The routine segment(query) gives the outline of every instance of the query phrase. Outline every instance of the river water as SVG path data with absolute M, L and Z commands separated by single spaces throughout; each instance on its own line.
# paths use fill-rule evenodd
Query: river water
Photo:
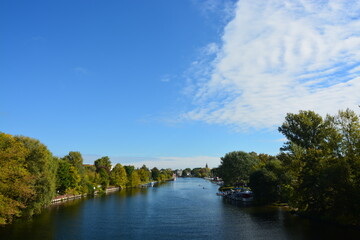
M 42 214 L 34 217 L 28 221 L 19 221 L 6 227 L 0 227 L 0 239 L 62 239 L 66 240 L 77 239 L 167 239 L 296 239 L 360 239 L 360 230 L 343 227 L 326 223 L 321 223 L 297 217 L 290 214 L 282 208 L 274 207 L 259 207 L 243 206 L 229 202 L 216 195 L 218 186 L 206 180 L 195 178 L 181 178 L 176 181 L 149 188 L 124 190 L 104 196 L 71 201 L 50 207 L 44 210 Z

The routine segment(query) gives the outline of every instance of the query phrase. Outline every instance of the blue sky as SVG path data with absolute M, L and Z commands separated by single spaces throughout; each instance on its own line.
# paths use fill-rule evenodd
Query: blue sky
M 70 151 L 81 151 L 87 164 L 106 154 L 116 163 L 178 168 L 204 166 L 207 161 L 211 167 L 216 167 L 225 153 L 236 150 L 253 151 L 260 153 L 277 154 L 284 140 L 277 130 L 287 112 L 311 109 L 323 114 L 334 114 L 340 109 L 351 108 L 355 111 L 360 100 L 360 83 L 358 76 L 360 69 L 360 37 L 359 4 L 355 1 L 214 1 L 176 0 L 72 1 L 14 1 L 0 2 L 0 81 L 2 92 L 0 96 L 0 131 L 16 135 L 24 135 L 39 139 L 56 155 L 61 156 Z

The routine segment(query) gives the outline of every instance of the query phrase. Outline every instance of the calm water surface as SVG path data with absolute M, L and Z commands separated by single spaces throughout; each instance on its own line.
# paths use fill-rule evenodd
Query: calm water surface
M 68 202 L 48 208 L 40 215 L 29 221 L 21 221 L 5 227 L 0 227 L 0 239 L 126 239 L 266 239 L 360 239 L 360 230 L 351 229 L 334 225 L 315 222 L 293 216 L 281 208 L 271 207 L 255 207 L 237 206 L 215 195 L 218 186 L 202 179 L 189 178 L 181 179 L 174 182 L 169 182 L 153 188 L 125 190 L 105 196 L 78 200 Z

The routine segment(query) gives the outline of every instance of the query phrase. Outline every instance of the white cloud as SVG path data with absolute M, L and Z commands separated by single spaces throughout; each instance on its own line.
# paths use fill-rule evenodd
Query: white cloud
M 149 168 L 156 167 L 160 169 L 163 168 L 180 169 L 200 167 L 205 167 L 206 163 L 211 168 L 216 167 L 220 165 L 220 157 L 204 156 L 182 157 L 128 157 L 110 156 L 110 160 L 114 166 L 117 162 L 123 165 L 132 165 L 139 168 L 145 164 Z M 93 164 L 94 161 L 103 156 L 97 155 L 83 155 L 84 163 L 89 164 Z
M 151 168 L 155 167 L 160 168 L 183 169 L 187 168 L 204 167 L 207 163 L 210 168 L 217 167 L 220 165 L 220 158 L 218 157 L 202 156 L 197 156 L 193 157 L 162 157 L 154 158 L 147 160 L 132 162 L 128 163 L 137 167 L 141 167 L 144 163 L 147 167 Z
M 213 123 L 233 125 L 243 129 L 253 128 L 258 129 L 272 128 L 282 123 L 287 112 L 296 112 L 300 110 L 314 110 L 322 114 L 330 113 L 334 114 L 340 109 L 351 108 L 357 111 L 357 106 L 360 102 L 360 81 L 358 77 L 360 57 L 360 3 L 356 1 L 301 1 L 287 0 L 260 1 L 242 0 L 236 4 L 234 18 L 225 26 L 220 46 L 211 43 L 204 48 L 209 50 L 191 66 L 192 77 L 188 81 L 189 85 L 185 91 L 193 96 L 195 107 L 185 114 L 185 118 Z M 209 59 L 209 53 L 216 55 Z
M 203 50 L 205 55 L 206 54 L 208 55 L 217 54 L 219 50 L 219 49 L 218 45 L 216 43 L 212 42 L 213 43 L 209 43 Z
M 232 0 L 233 1 L 225 0 L 201 0 L 203 1 L 196 0 L 192 0 L 192 2 L 202 14 L 204 16 L 209 19 L 213 19 L 214 18 L 214 14 L 218 14 L 220 15 L 215 17 L 221 17 L 220 22 L 225 22 L 229 20 L 232 16 L 233 11 L 232 10 L 236 1 Z
M 170 82 L 172 79 L 174 77 L 168 74 L 165 74 L 167 75 L 162 76 L 160 80 L 162 82 Z

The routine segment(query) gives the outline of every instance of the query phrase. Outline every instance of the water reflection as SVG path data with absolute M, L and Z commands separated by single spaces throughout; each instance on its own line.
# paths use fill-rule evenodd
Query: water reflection
M 98 196 L 91 198 L 74 200 L 50 207 L 40 215 L 35 217 L 30 221 L 19 221 L 14 224 L 0 228 L 0 239 L 152 239 L 287 239 L 360 239 L 360 231 L 319 223 L 291 215 L 284 208 L 270 207 L 255 207 L 247 205 L 241 205 L 226 201 L 220 197 L 215 195 L 218 186 L 201 179 L 179 179 L 178 181 L 161 184 L 151 188 L 127 189 L 104 196 Z

